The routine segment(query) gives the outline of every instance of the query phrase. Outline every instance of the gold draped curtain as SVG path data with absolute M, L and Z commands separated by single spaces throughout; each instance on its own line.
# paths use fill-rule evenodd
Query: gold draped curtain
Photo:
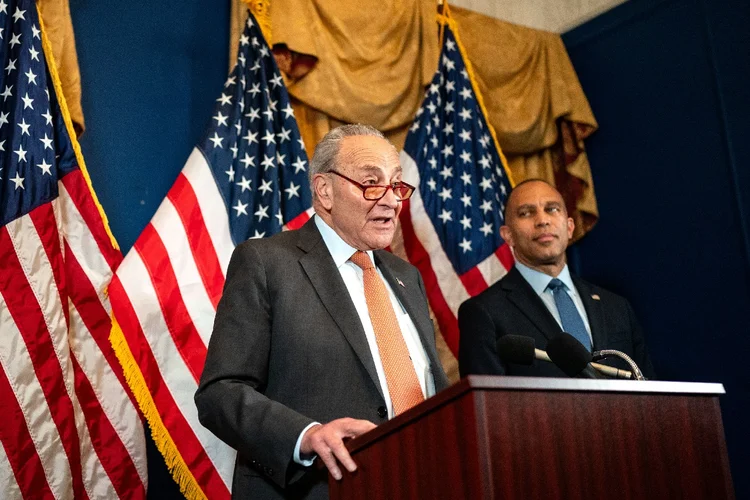
M 302 136 L 310 155 L 317 142 L 331 128 L 346 122 L 367 123 L 384 131 L 400 150 L 428 83 L 436 70 L 440 50 L 436 0 L 381 0 L 376 3 L 333 0 L 233 0 L 230 59 L 233 64 L 248 5 L 257 13 L 259 3 L 263 8 L 261 14 L 268 26 L 274 53 L 285 78 Z M 474 71 L 475 80 L 515 182 L 530 178 L 543 178 L 559 188 L 576 223 L 575 239 L 580 238 L 595 224 L 598 214 L 591 173 L 583 142 L 597 128 L 597 124 L 559 35 L 512 24 L 465 9 L 450 7 L 450 14 L 458 26 L 458 33 Z M 451 379 L 458 380 L 456 359 L 438 335 L 441 359 Z M 391 249 L 404 256 L 401 240 L 397 238 Z
M 302 135 L 310 153 L 321 137 L 333 127 L 346 122 L 368 123 L 384 131 L 399 149 L 423 96 L 423 90 L 435 71 L 439 52 L 435 0 L 384 0 L 377 2 L 360 2 L 333 0 L 233 0 L 230 61 L 234 61 L 238 39 L 246 17 L 247 7 L 262 4 L 269 18 L 274 52 L 289 89 Z M 512 24 L 465 9 L 451 7 L 451 14 L 458 24 L 460 36 L 474 70 L 476 81 L 484 99 L 488 114 L 516 182 L 529 178 L 543 178 L 560 188 L 576 224 L 574 239 L 580 238 L 595 224 L 598 214 L 591 173 L 583 142 L 596 129 L 597 124 L 559 35 Z
M 53 54 L 62 85 L 63 93 L 76 132 L 80 137 L 85 127 L 83 113 L 81 105 L 81 82 L 74 36 L 68 0 L 37 0 L 37 6 L 44 25 L 45 33 L 50 41 Z

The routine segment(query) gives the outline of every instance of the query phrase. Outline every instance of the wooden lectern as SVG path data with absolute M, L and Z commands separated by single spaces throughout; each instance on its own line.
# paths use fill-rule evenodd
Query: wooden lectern
M 338 482 L 329 477 L 330 499 L 619 499 L 734 499 L 718 396 L 725 392 L 721 384 L 672 382 L 472 376 L 348 444 L 359 470 L 352 474 L 343 470 L 344 478 Z

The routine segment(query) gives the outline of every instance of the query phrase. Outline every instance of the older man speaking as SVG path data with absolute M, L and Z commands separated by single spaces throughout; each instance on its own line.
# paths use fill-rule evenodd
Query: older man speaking
M 316 147 L 310 170 L 315 216 L 301 229 L 246 242 L 236 248 L 228 268 L 224 295 L 220 301 L 203 374 L 195 399 L 202 424 L 238 451 L 233 486 L 233 498 L 327 498 L 326 473 L 310 465 L 318 456 L 334 478 L 340 479 L 342 464 L 349 472 L 357 469 L 343 442 L 408 409 L 449 384 L 439 361 L 423 283 L 415 267 L 384 250 L 394 237 L 402 201 L 409 198 L 415 188 L 402 181 L 398 152 L 376 129 L 361 125 L 346 125 L 330 131 Z

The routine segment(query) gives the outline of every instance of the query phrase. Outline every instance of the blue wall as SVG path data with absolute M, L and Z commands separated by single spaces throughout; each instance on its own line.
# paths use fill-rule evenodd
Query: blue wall
M 125 254 L 153 215 L 209 123 L 215 98 L 219 95 L 228 72 L 228 48 L 229 2 L 212 0 L 106 2 L 91 0 L 70 0 L 83 86 L 83 106 L 87 129 L 81 140 L 82 149 L 95 188 L 109 219 L 112 230 Z M 182 498 L 161 457 L 150 440 L 148 444 L 149 498 L 159 499 Z
M 571 261 L 581 275 L 630 297 L 643 324 L 657 373 L 664 379 L 722 382 L 728 392 L 721 402 L 737 498 L 750 498 L 750 438 L 745 421 L 750 410 L 750 378 L 744 364 L 750 351 L 750 242 L 750 94 L 748 84 L 750 72 L 750 7 L 746 0 L 663 0 L 632 0 L 564 35 L 563 39 L 601 128 L 586 142 L 601 214 L 597 227 L 570 251 Z
M 215 97 L 219 95 L 228 72 L 228 48 L 229 2 L 216 0 L 105 2 L 90 0 L 70 0 L 83 86 L 83 106 L 87 129 L 81 143 L 94 186 L 108 216 L 112 230 L 125 253 L 151 218 L 209 123 Z

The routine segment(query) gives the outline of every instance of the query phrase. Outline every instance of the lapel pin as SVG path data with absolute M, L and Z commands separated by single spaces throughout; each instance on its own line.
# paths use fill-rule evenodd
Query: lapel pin
M 592 294 L 591 297 L 593 300 L 599 301 L 601 300 L 599 295 L 597 294 Z
M 396 278 L 396 280 L 401 287 L 405 288 L 405 284 L 398 278 Z

